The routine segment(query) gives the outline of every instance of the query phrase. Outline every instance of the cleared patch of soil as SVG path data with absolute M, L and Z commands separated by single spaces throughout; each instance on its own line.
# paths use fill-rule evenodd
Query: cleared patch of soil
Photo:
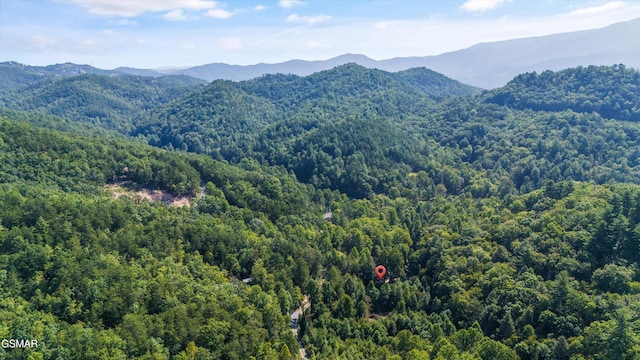
M 131 199 L 135 202 L 138 203 L 142 201 L 159 202 L 163 202 L 173 206 L 182 207 L 191 205 L 189 198 L 184 196 L 176 197 L 165 191 L 161 190 L 156 190 L 144 188 L 131 188 L 130 184 L 119 183 L 121 184 L 117 184 L 107 185 L 106 188 L 110 190 L 116 199 L 122 196 L 125 196 Z

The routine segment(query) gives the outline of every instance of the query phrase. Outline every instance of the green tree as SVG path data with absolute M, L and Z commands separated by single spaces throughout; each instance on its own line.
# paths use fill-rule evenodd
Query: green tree
M 607 357 L 614 359 L 636 359 L 640 354 L 637 348 L 634 348 L 638 341 L 637 337 L 634 333 L 628 320 L 629 314 L 623 310 L 619 310 L 614 313 L 614 325 L 607 342 Z

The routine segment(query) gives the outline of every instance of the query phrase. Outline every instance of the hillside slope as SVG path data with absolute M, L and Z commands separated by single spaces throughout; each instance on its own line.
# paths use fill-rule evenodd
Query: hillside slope
M 289 315 L 307 294 L 312 305 L 298 323 L 298 333 L 310 357 L 321 359 L 356 357 L 379 360 L 390 358 L 483 358 L 526 359 L 537 356 L 612 358 L 637 357 L 640 282 L 636 265 L 639 260 L 640 187 L 636 185 L 597 186 L 569 181 L 546 184 L 542 189 L 518 195 L 474 198 L 467 194 L 424 193 L 430 178 L 424 173 L 407 175 L 404 189 L 353 201 L 338 192 L 304 186 L 281 169 L 265 168 L 246 158 L 237 167 L 202 156 L 164 151 L 128 141 L 83 137 L 1 120 L 0 125 L 0 257 L 2 285 L 0 315 L 8 332 L 38 340 L 38 348 L 0 348 L 3 359 L 46 358 L 196 358 L 291 358 L 299 343 L 290 328 Z M 180 208 L 114 196 L 101 189 L 107 179 L 99 179 L 104 169 L 120 170 L 127 180 L 140 182 L 145 175 L 150 182 L 171 173 L 160 186 L 175 188 L 185 180 L 209 182 L 193 206 Z M 387 276 L 379 281 L 372 272 L 377 263 L 386 265 Z M 323 207 L 331 206 L 332 218 L 322 220 Z
M 557 111 L 568 109 L 578 112 L 595 112 L 606 118 L 639 122 L 640 116 L 640 71 L 629 69 L 622 65 L 610 67 L 600 67 L 590 66 L 585 68 L 581 67 L 555 72 L 547 71 L 540 74 L 528 73 L 517 76 L 505 86 L 492 92 L 488 97 L 486 101 L 518 109 L 527 109 L 550 111 Z
M 264 164 L 281 165 L 294 172 L 299 180 L 324 188 L 337 189 L 351 196 L 363 197 L 401 187 L 405 177 L 412 172 L 425 171 L 436 185 L 441 184 L 448 193 L 455 194 L 467 190 L 478 196 L 533 190 L 542 187 L 545 181 L 577 180 L 604 183 L 609 181 L 640 182 L 640 172 L 636 143 L 640 124 L 625 122 L 634 119 L 638 108 L 637 71 L 623 66 L 578 68 L 555 73 L 521 75 L 505 87 L 473 97 L 460 97 L 441 101 L 425 95 L 418 81 L 426 69 L 393 74 L 354 65 L 346 65 L 305 77 L 290 75 L 270 75 L 240 83 L 224 82 L 214 83 L 183 101 L 170 104 L 142 119 L 132 135 L 145 137 L 154 145 L 206 153 L 235 163 L 248 156 Z M 222 88 L 237 94 L 236 99 L 250 99 L 261 106 L 238 114 L 239 106 L 224 110 L 232 101 L 220 96 Z
M 278 75 L 271 75 L 240 83 L 217 81 L 197 92 L 188 95 L 142 117 L 131 136 L 143 136 L 153 145 L 206 153 L 236 162 L 248 156 L 266 164 L 281 165 L 295 172 L 299 179 L 320 186 L 339 190 L 358 197 L 367 196 L 375 188 L 380 186 L 378 178 L 392 169 L 410 164 L 410 168 L 419 166 L 418 154 L 425 152 L 426 145 L 408 141 L 408 132 L 400 123 L 411 118 L 424 117 L 436 104 L 421 89 L 395 79 L 393 74 L 349 64 L 305 77 Z M 449 91 L 446 84 L 438 83 L 440 94 Z M 429 80 L 428 76 L 422 83 L 423 88 L 429 87 Z M 421 82 L 421 76 L 411 76 L 413 82 Z M 331 174 L 322 172 L 322 168 L 331 168 Z M 369 167 L 372 173 L 361 171 L 363 167 Z M 454 92 L 460 90 L 454 86 Z
M 124 131 L 130 126 L 131 119 L 139 113 L 167 102 L 199 87 L 203 81 L 185 76 L 167 76 L 156 78 L 128 76 L 110 76 L 90 74 L 84 74 L 76 76 L 51 76 L 2 93 L 0 100 L 0 104 L 15 110 L 37 111 L 49 113 L 76 121 L 96 124 L 106 128 Z

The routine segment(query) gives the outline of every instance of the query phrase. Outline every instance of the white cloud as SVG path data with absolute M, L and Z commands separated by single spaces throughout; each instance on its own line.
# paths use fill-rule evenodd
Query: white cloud
M 206 16 L 219 19 L 227 19 L 233 16 L 234 15 L 233 13 L 219 8 L 215 8 L 208 11 L 204 14 Z
M 28 47 L 35 50 L 40 50 L 42 51 L 51 49 L 54 46 L 58 44 L 58 40 L 46 36 L 40 35 L 36 35 L 28 38 L 25 44 Z
M 263 11 L 267 9 L 268 8 L 264 5 L 257 5 L 253 7 L 253 10 L 256 11 Z
M 171 21 L 185 21 L 189 19 L 189 17 L 183 13 L 183 11 L 179 9 L 168 12 L 164 15 L 163 16 L 164 19 Z
M 612 1 L 599 6 L 588 7 L 576 10 L 571 12 L 570 15 L 575 15 L 579 16 L 588 15 L 593 15 L 605 13 L 613 10 L 618 9 L 627 4 L 623 1 Z
M 122 19 L 118 20 L 110 21 L 110 23 L 123 26 L 135 26 L 139 24 L 135 21 L 128 19 Z
M 279 6 L 283 8 L 291 8 L 297 6 L 304 5 L 305 3 L 299 0 L 279 0 Z
M 120 33 L 115 31 L 114 29 L 106 29 L 102 31 L 102 33 L 103 35 L 112 36 L 120 35 Z
M 460 9 L 471 12 L 482 12 L 493 9 L 504 3 L 510 2 L 512 0 L 467 0 L 464 4 L 460 6 Z
M 147 0 L 63 0 L 67 2 L 75 4 L 87 9 L 90 13 L 102 16 L 113 16 L 132 17 L 137 16 L 145 12 L 160 12 L 178 10 L 202 10 L 213 9 L 218 6 L 218 2 L 209 0 L 155 0 L 151 1 Z
M 310 24 L 314 24 L 330 20 L 331 18 L 332 17 L 326 15 L 304 16 L 300 16 L 296 14 L 292 14 L 287 17 L 287 21 L 289 22 L 298 23 Z
M 208 0 L 61 0 L 75 4 L 87 9 L 91 13 L 102 16 L 111 16 L 134 17 L 146 12 L 165 12 L 163 18 L 170 21 L 184 21 L 193 19 L 198 17 L 188 15 L 186 11 L 205 11 L 204 15 L 210 17 L 221 19 L 227 19 L 234 15 L 235 13 L 222 9 L 218 1 Z M 119 20 L 124 25 L 131 25 L 137 23 L 125 20 Z

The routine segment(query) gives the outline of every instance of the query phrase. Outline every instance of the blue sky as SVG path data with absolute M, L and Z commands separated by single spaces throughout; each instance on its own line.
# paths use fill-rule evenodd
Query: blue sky
M 235 1 L 186 0 L 0 0 L 0 61 L 16 61 L 31 65 L 44 65 L 67 62 L 87 64 L 106 69 L 122 66 L 153 68 L 169 66 L 190 66 L 218 62 L 243 65 L 280 62 L 292 59 L 321 60 L 347 53 L 363 54 L 377 60 L 398 57 L 435 55 L 468 47 L 477 43 L 604 27 L 611 24 L 640 17 L 640 1 L 602 0 L 379 0 L 246 0 Z

